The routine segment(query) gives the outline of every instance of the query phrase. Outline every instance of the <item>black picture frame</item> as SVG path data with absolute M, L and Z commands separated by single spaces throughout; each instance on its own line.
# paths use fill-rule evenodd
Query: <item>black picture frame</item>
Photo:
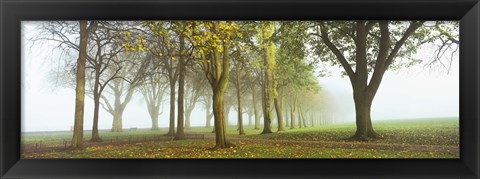
M 477 0 L 257 0 L 127 0 L 0 0 L 0 39 L 1 43 L 0 82 L 0 178 L 166 178 L 348 178 L 476 178 L 480 177 L 479 152 L 479 81 L 480 5 Z M 356 20 L 360 19 L 379 20 L 385 19 L 406 20 L 460 20 L 460 145 L 460 159 L 274 159 L 98 159 L 20 159 L 21 100 L 20 81 L 21 37 L 21 20 L 80 20 L 78 19 L 117 20 L 136 20 L 155 19 L 172 20 L 195 19 L 276 20 Z

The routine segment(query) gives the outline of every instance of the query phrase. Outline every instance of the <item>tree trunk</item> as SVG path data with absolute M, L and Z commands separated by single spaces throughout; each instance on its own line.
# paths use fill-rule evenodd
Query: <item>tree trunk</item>
M 156 110 L 151 117 L 152 121 L 152 125 L 151 130 L 159 130 L 158 122 L 159 114 L 158 110 Z
M 100 104 L 99 106 L 100 100 L 100 96 L 97 92 L 97 94 L 94 94 L 94 112 L 93 119 L 92 136 L 90 142 L 102 142 L 102 140 L 99 135 L 98 127 L 99 115 L 99 110 Z M 96 85 L 94 88 L 98 88 Z M 96 89 L 95 91 L 97 91 Z
M 159 114 L 160 102 L 162 98 L 152 98 L 151 101 L 147 100 L 147 109 L 149 113 L 152 123 L 151 130 L 159 130 L 158 123 Z
M 291 113 L 290 111 L 291 118 L 290 116 L 291 121 L 289 122 L 291 122 L 290 129 L 295 129 L 294 119 L 295 117 L 295 110 L 294 105 L 291 105 Z
M 305 113 L 301 113 L 302 117 L 302 120 L 304 128 L 307 128 L 307 123 L 306 125 L 307 117 L 305 116 L 306 114 Z
M 185 114 L 185 127 L 186 129 L 190 129 L 191 127 L 190 119 L 192 111 L 193 111 L 193 107 L 192 109 L 188 109 Z
M 300 112 L 300 108 L 299 110 L 297 106 L 296 108 L 297 108 L 298 123 L 299 128 L 302 128 L 303 124 L 302 126 L 302 117 Z
M 74 128 L 72 140 L 71 145 L 72 148 L 79 148 L 83 147 L 83 133 L 84 111 L 85 85 L 85 70 L 88 38 L 87 21 L 80 21 L 80 32 L 79 57 L 77 60 L 76 88 L 75 108 L 74 121 Z
M 255 128 L 253 129 L 260 129 L 260 118 L 259 116 L 257 107 L 256 102 L 256 97 L 254 89 L 254 87 L 252 87 L 252 98 L 253 106 L 255 121 Z
M 110 131 L 115 132 L 122 132 L 123 126 L 122 121 L 123 111 L 125 110 L 121 109 L 118 109 L 122 107 L 115 107 L 113 122 L 112 130 Z
M 263 108 L 264 128 L 261 134 L 265 134 L 272 133 L 271 126 L 271 117 L 270 106 L 268 89 L 267 84 L 266 86 L 267 81 L 264 81 L 263 89 L 263 93 L 262 97 L 263 101 Z M 268 76 L 267 74 L 266 76 Z
M 378 137 L 377 133 L 374 131 L 372 126 L 370 113 L 371 111 L 371 106 L 373 99 L 374 98 L 369 98 L 367 97 L 371 95 L 366 94 L 366 92 L 354 92 L 354 98 L 356 114 L 356 123 L 357 129 L 355 135 L 350 139 L 357 140 L 368 140 L 368 138 L 374 138 Z
M 173 74 L 171 74 L 170 83 L 170 111 L 169 120 L 170 118 L 169 127 L 169 132 L 166 134 L 169 136 L 174 136 L 175 134 L 175 88 L 176 80 L 173 79 Z
M 185 139 L 184 128 L 184 105 L 185 77 L 186 69 L 185 64 L 185 60 L 183 56 L 184 44 L 184 37 L 180 35 L 180 48 L 179 50 L 181 54 L 180 53 L 179 64 L 179 76 L 178 99 L 178 103 L 177 101 L 178 107 L 178 112 L 177 119 L 178 117 L 177 127 L 177 131 L 174 140 L 181 140 Z
M 238 125 L 239 135 L 244 135 L 245 133 L 243 127 L 243 113 L 242 108 L 241 91 L 240 77 L 240 73 L 239 64 L 241 62 L 237 62 L 236 78 L 237 100 L 237 104 L 238 110 L 237 108 L 238 116 Z
M 286 130 L 284 128 L 282 115 L 282 111 L 281 107 L 279 103 L 280 103 L 278 99 L 278 97 L 274 99 L 274 103 L 276 111 L 278 124 L 278 130 L 276 131 L 282 131 Z
M 283 109 L 283 113 L 285 116 L 285 127 L 288 127 L 286 128 L 290 127 L 289 117 L 288 110 L 289 112 L 288 107 L 288 106 L 284 101 L 282 108 Z
M 250 114 L 252 113 L 248 114 L 248 119 L 249 123 L 248 126 L 252 126 L 253 125 L 252 118 L 252 114 Z
M 311 127 L 314 127 L 314 115 L 312 112 L 310 115 Z
M 224 94 L 220 92 L 216 92 L 213 96 L 213 101 L 214 121 L 215 133 L 216 139 L 215 137 L 216 143 L 216 148 L 227 148 L 231 145 L 227 142 L 226 137 L 225 119 L 224 106 Z
M 232 107 L 229 106 L 225 108 L 225 112 L 224 117 L 225 115 L 225 121 L 224 126 L 225 124 L 225 129 L 229 128 L 228 127 L 229 120 L 229 116 L 230 108 Z
M 274 81 L 272 77 L 274 71 L 275 63 L 275 46 L 271 39 L 272 36 L 275 29 L 275 25 L 274 22 L 266 22 L 266 23 L 261 32 L 263 37 L 262 42 L 263 40 L 263 66 L 264 64 L 263 73 L 263 79 L 262 92 L 263 106 L 264 128 L 262 134 L 272 133 L 271 126 L 272 119 L 271 108 L 272 98 L 275 96 L 274 91 Z
M 195 89 L 191 91 L 193 93 L 188 101 L 188 103 L 185 108 L 186 111 L 185 116 L 185 127 L 186 129 L 190 129 L 191 127 L 191 114 L 193 111 L 196 105 L 197 101 L 199 97 L 199 93 L 200 93 L 198 89 Z
M 208 106 L 208 108 L 206 110 L 206 128 L 211 128 L 211 121 L 212 115 L 210 111 L 210 106 Z
M 242 113 L 243 115 L 242 109 L 241 98 L 239 95 L 238 98 L 238 125 L 239 135 L 244 135 L 245 133 L 243 127 L 243 117 Z
M 111 131 L 114 132 L 121 132 L 123 128 L 122 122 L 122 118 L 124 110 L 125 107 L 122 105 L 121 100 L 121 91 L 116 91 L 115 94 L 115 99 L 113 113 L 113 123 Z M 127 101 L 126 100 L 125 105 L 129 102 Z

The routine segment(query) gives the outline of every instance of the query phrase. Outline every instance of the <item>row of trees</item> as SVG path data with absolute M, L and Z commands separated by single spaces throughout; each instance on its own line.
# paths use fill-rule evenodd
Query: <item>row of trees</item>
M 355 105 L 357 130 L 352 139 L 364 140 L 378 136 L 373 129 L 370 114 L 371 105 L 385 72 L 392 68 L 408 67 L 419 61 L 410 58 L 423 44 L 437 42 L 439 38 L 443 44 L 436 53 L 441 54 L 457 43 L 458 34 L 453 33 L 456 26 L 441 22 L 427 25 L 424 21 L 401 22 L 389 21 L 205 21 L 146 21 L 141 22 L 81 21 L 77 22 L 49 22 L 42 25 L 42 32 L 36 40 L 45 40 L 56 41 L 61 49 L 78 52 L 78 61 L 63 73 L 67 80 L 74 81 L 70 86 L 76 89 L 75 125 L 72 147 L 81 147 L 83 139 L 83 107 L 85 91 L 94 99 L 94 122 L 91 141 L 101 141 L 98 131 L 98 114 L 101 106 L 114 117 L 112 131 L 121 131 L 123 111 L 135 92 L 139 91 L 144 96 L 152 122 L 152 129 L 158 129 L 158 117 L 165 94 L 169 93 L 170 122 L 168 135 L 174 135 L 177 140 L 185 139 L 184 128 L 190 126 L 190 116 L 197 103 L 202 102 L 206 112 L 206 127 L 210 127 L 210 121 L 213 115 L 217 148 L 231 147 L 225 136 L 229 110 L 234 107 L 238 114 L 237 121 L 239 134 L 244 134 L 243 115 L 245 110 L 248 115 L 255 118 L 255 128 L 260 128 L 260 115 L 263 119 L 263 127 L 262 134 L 272 133 L 272 122 L 276 118 L 277 131 L 285 130 L 285 126 L 296 127 L 307 127 L 306 123 L 315 124 L 315 119 L 320 119 L 322 107 L 328 105 L 319 93 L 320 87 L 314 74 L 317 62 L 329 62 L 333 65 L 342 66 L 352 85 Z M 439 60 L 443 56 L 439 55 L 435 60 Z

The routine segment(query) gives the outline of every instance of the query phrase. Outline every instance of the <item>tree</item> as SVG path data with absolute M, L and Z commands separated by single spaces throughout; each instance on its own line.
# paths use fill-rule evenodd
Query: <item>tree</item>
M 211 128 L 211 120 L 213 116 L 213 111 L 211 110 L 212 104 L 212 97 L 211 90 L 203 90 L 204 93 L 200 95 L 199 101 L 202 103 L 205 110 L 206 118 L 206 123 L 205 128 Z
M 175 129 L 175 106 L 176 92 L 175 88 L 179 77 L 179 61 L 174 57 L 178 57 L 179 42 L 175 43 L 175 38 L 177 35 L 173 30 L 174 26 L 173 23 L 166 21 L 147 21 L 142 24 L 148 30 L 144 33 L 146 37 L 148 44 L 147 49 L 151 54 L 156 56 L 162 60 L 158 60 L 158 65 L 166 71 L 161 73 L 166 75 L 169 82 L 170 91 L 170 95 L 169 100 L 170 100 L 169 121 L 169 132 L 165 135 L 173 136 L 176 134 Z
M 295 79 L 291 77 L 297 75 L 295 74 L 301 73 L 299 68 L 292 68 L 294 64 L 304 60 L 306 55 L 305 49 L 306 36 L 307 28 L 305 22 L 299 22 L 281 21 L 277 23 L 279 27 L 272 36 L 273 41 L 275 42 L 278 47 L 275 57 L 276 65 L 273 71 L 274 106 L 276 111 L 278 127 L 278 131 L 285 131 L 283 121 L 282 106 L 283 100 L 281 95 L 287 85 L 291 85 L 291 83 L 295 83 L 294 81 L 302 79 Z
M 94 101 L 94 108 L 92 132 L 91 142 L 101 142 L 102 140 L 100 137 L 98 130 L 99 113 L 100 107 L 100 101 L 102 93 L 109 83 L 113 80 L 119 78 L 119 73 L 122 69 L 122 65 L 114 65 L 118 68 L 112 68 L 113 64 L 122 64 L 122 62 L 116 57 L 125 49 L 119 45 L 119 42 L 115 40 L 119 37 L 114 34 L 115 33 L 111 33 L 111 29 L 108 27 L 108 23 L 99 22 L 99 24 L 95 31 L 92 32 L 91 39 L 92 42 L 90 52 L 89 58 L 87 58 L 88 67 L 91 77 L 87 79 L 91 79 L 90 85 L 93 89 L 92 93 Z
M 256 88 L 258 88 L 260 85 L 260 89 L 263 85 L 263 80 L 261 72 L 262 71 L 254 66 L 258 66 L 259 61 L 255 60 L 254 60 L 250 68 L 249 67 L 250 72 L 249 79 L 252 83 L 248 84 L 250 88 L 250 92 L 252 95 L 252 102 L 251 100 L 255 120 L 254 121 L 254 129 L 260 129 L 260 120 L 262 113 L 259 113 L 258 109 L 258 105 L 259 101 L 263 104 L 263 101 L 259 100 L 258 99 L 257 92 L 260 90 Z M 252 82 L 254 81 L 258 82 L 256 83 Z
M 80 31 L 79 54 L 77 61 L 76 97 L 75 102 L 75 118 L 73 135 L 71 145 L 72 148 L 81 148 L 83 145 L 83 132 L 84 110 L 85 85 L 85 68 L 87 56 L 87 48 L 89 31 L 94 28 L 96 24 L 93 21 L 87 28 L 87 21 L 79 21 Z
M 411 65 L 412 61 L 405 63 L 398 62 L 394 64 L 396 58 L 407 57 L 415 52 L 418 48 L 426 39 L 429 30 L 424 28 L 418 29 L 423 25 L 424 21 L 399 22 L 387 21 L 367 21 L 337 22 L 319 22 L 315 23 L 316 30 L 315 35 L 319 36 L 324 45 L 317 44 L 317 50 L 325 50 L 325 45 L 335 57 L 331 62 L 334 64 L 340 64 L 349 78 L 352 86 L 356 115 L 356 124 L 357 128 L 355 134 L 351 139 L 358 140 L 365 140 L 378 137 L 378 134 L 373 130 L 370 114 L 372 102 L 381 83 L 384 73 L 390 68 L 396 68 Z
M 243 126 L 243 114 L 242 97 L 245 92 L 247 88 L 241 88 L 243 87 L 242 82 L 242 72 L 245 68 L 244 60 L 243 60 L 241 56 L 241 52 L 236 51 L 238 52 L 236 53 L 235 54 L 236 60 L 233 61 L 234 65 L 234 80 L 231 81 L 234 85 L 236 91 L 237 103 L 237 110 L 236 108 L 237 113 L 238 127 L 239 135 L 243 135 L 245 134 Z
M 123 113 L 127 105 L 131 100 L 137 88 L 144 82 L 144 78 L 150 75 L 150 71 L 147 71 L 147 67 L 151 66 L 152 56 L 147 54 L 138 52 L 134 53 L 130 52 L 131 53 L 126 53 L 118 54 L 117 58 L 121 59 L 120 63 L 114 64 L 109 64 L 109 68 L 113 69 L 106 72 L 116 72 L 115 68 L 116 69 L 121 68 L 118 72 L 115 78 L 107 85 L 110 89 L 109 91 L 114 98 L 113 106 L 110 102 L 108 97 L 102 94 L 101 97 L 103 100 L 102 107 L 109 113 L 113 116 L 112 132 L 121 132 L 123 128 L 122 122 L 123 117 Z
M 208 88 L 206 80 L 201 69 L 196 68 L 193 66 L 188 66 L 190 67 L 187 76 L 186 81 L 187 79 L 186 87 L 188 92 L 186 94 L 185 99 L 186 103 L 185 110 L 185 128 L 188 128 L 187 129 L 191 127 L 190 122 L 191 114 L 195 108 L 195 107 L 197 103 Z M 209 113 L 207 109 L 207 120 L 209 117 Z M 205 108 L 210 108 L 210 106 L 209 106 Z M 208 101 L 204 101 L 207 102 L 208 104 Z M 211 97 L 210 95 L 209 98 Z
M 261 47 L 263 51 L 263 78 L 262 93 L 264 124 L 264 128 L 261 134 L 265 134 L 272 133 L 271 126 L 272 119 L 271 108 L 271 104 L 272 98 L 274 94 L 274 86 L 272 77 L 272 73 L 275 67 L 275 44 L 273 43 L 271 38 L 275 30 L 275 25 L 273 21 L 268 21 L 260 24 L 260 29 L 260 33 L 259 33 L 261 41 Z
M 232 108 L 234 108 L 236 99 L 236 94 L 232 92 L 234 91 L 232 86 L 230 84 L 227 88 L 227 89 L 224 96 L 224 102 L 225 120 L 225 129 L 227 129 L 230 121 L 229 115 Z
M 147 109 L 152 121 L 152 125 L 151 130 L 159 130 L 158 124 L 158 120 L 159 116 L 163 111 L 161 113 L 160 109 L 163 102 L 164 96 L 168 86 L 168 81 L 167 77 L 157 70 L 163 70 L 158 68 L 158 67 L 154 65 L 150 65 L 149 67 L 152 72 L 150 75 L 145 76 L 145 80 L 144 84 L 139 87 L 140 91 L 144 97 L 147 107 Z M 157 64 L 159 63 L 154 63 Z
M 184 128 L 184 109 L 185 111 L 184 105 L 185 99 L 184 101 L 185 81 L 186 68 L 185 51 L 185 38 L 182 33 L 179 36 L 180 45 L 179 50 L 180 54 L 179 61 L 179 77 L 178 96 L 177 103 L 178 107 L 177 124 L 177 131 L 175 135 L 174 140 L 181 140 L 185 139 Z M 180 28 L 184 28 L 182 24 Z
M 190 40 L 195 47 L 196 56 L 199 57 L 199 64 L 204 72 L 209 83 L 210 83 L 213 95 L 213 106 L 215 125 L 215 132 L 216 148 L 227 148 L 233 145 L 226 140 L 226 131 L 225 126 L 226 126 L 224 106 L 224 94 L 227 89 L 230 76 L 230 60 L 231 42 L 232 38 L 238 37 L 240 35 L 238 26 L 235 22 L 228 21 L 224 22 L 214 21 L 205 21 L 203 22 L 196 22 L 191 25 L 191 31 Z
M 101 140 L 98 134 L 98 117 L 100 96 L 109 82 L 119 77 L 117 75 L 121 68 L 121 62 L 116 57 L 122 50 L 117 41 L 118 37 L 115 27 L 117 23 L 111 24 L 110 22 L 100 21 L 91 21 L 95 28 L 89 28 L 88 35 L 88 40 L 85 69 L 86 73 L 86 80 L 88 80 L 90 86 L 87 94 L 94 99 L 94 123 L 92 131 L 92 142 L 101 141 Z M 59 43 L 58 47 L 62 49 L 66 54 L 70 50 L 80 51 L 80 48 L 75 41 L 75 35 L 72 39 L 72 33 L 79 27 L 68 21 L 54 21 L 56 22 L 46 23 L 39 28 L 44 32 L 39 35 L 38 40 L 49 40 Z M 76 85 L 70 84 L 74 77 L 70 75 L 70 71 L 74 71 L 76 67 L 67 63 L 63 71 L 57 72 L 57 80 L 59 79 L 63 80 L 63 84 L 72 87 Z M 114 69 L 113 67 L 118 67 L 118 69 Z

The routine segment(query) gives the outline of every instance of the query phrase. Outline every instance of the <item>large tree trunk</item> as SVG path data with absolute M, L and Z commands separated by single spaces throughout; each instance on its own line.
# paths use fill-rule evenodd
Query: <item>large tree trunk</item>
M 178 114 L 177 116 L 178 120 L 177 125 L 177 131 L 174 140 L 181 140 L 185 139 L 184 128 L 184 101 L 185 81 L 185 72 L 186 74 L 185 60 L 183 55 L 184 45 L 184 38 L 182 35 L 180 38 L 180 51 L 179 66 L 179 77 L 178 98 Z
M 356 114 L 356 123 L 357 129 L 355 135 L 350 139 L 359 140 L 368 140 L 368 138 L 374 138 L 378 137 L 377 133 L 373 130 L 370 113 L 371 111 L 371 107 L 373 99 L 374 98 L 369 98 L 370 95 L 365 94 L 365 92 L 354 92 L 354 98 Z
M 122 118 L 124 110 L 122 107 L 118 106 L 119 107 L 115 107 L 113 122 L 112 129 L 111 131 L 114 132 L 122 132 L 123 127 L 122 120 L 123 122 Z
M 170 111 L 169 120 L 170 118 L 169 127 L 169 132 L 166 134 L 169 136 L 174 136 L 175 134 L 175 88 L 176 80 L 173 79 L 173 74 L 171 74 L 170 81 Z
M 151 130 L 159 130 L 158 122 L 159 114 L 158 109 L 152 113 L 151 117 L 152 121 L 152 125 Z
M 129 88 L 125 98 L 123 102 L 121 100 L 122 95 L 122 91 L 118 88 L 114 88 L 114 95 L 115 97 L 114 108 L 109 111 L 113 116 L 113 122 L 111 131 L 114 132 L 122 132 L 123 128 L 123 113 L 127 105 L 130 101 L 134 92 L 134 86 L 129 86 Z M 114 85 L 122 85 L 123 82 L 119 83 L 114 83 Z
M 214 118 L 214 122 L 216 141 L 216 148 L 227 148 L 231 145 L 227 142 L 226 137 L 225 119 L 224 106 L 224 94 L 220 92 L 214 92 L 213 99 L 213 104 Z
M 161 104 L 162 98 L 163 97 L 154 97 L 150 99 L 149 100 L 148 95 L 147 93 L 145 99 L 146 97 L 147 110 L 150 116 L 152 123 L 151 130 L 159 130 L 158 121 L 158 120 L 160 113 L 159 109 Z M 155 96 L 155 95 L 156 94 L 152 95 Z
M 286 130 L 284 128 L 282 115 L 282 111 L 278 97 L 276 98 L 274 98 L 274 103 L 277 116 L 278 126 L 278 130 L 276 131 L 282 131 Z
M 264 81 L 263 89 L 263 93 L 262 97 L 263 101 L 263 112 L 264 124 L 264 128 L 261 134 L 265 134 L 272 133 L 271 126 L 271 119 L 270 104 L 271 104 L 269 101 L 268 85 L 266 85 L 267 81 Z
M 252 87 L 252 96 L 253 108 L 254 112 L 255 124 L 255 128 L 253 129 L 260 129 L 260 118 L 258 113 L 256 97 L 254 89 L 254 87 Z
M 229 50 L 230 43 L 229 39 L 224 39 L 223 44 L 223 55 L 220 55 L 220 51 L 217 49 L 214 50 L 214 61 L 218 69 L 215 72 L 215 80 L 212 80 L 211 85 L 212 86 L 213 98 L 214 123 L 215 124 L 214 128 L 216 137 L 216 144 L 215 148 L 228 148 L 234 146 L 226 140 L 226 130 L 227 130 L 225 118 L 226 118 L 225 114 L 224 97 L 226 91 L 229 83 L 230 73 Z M 220 62 L 223 61 L 223 64 Z M 222 60 L 220 56 L 222 56 Z
M 86 57 L 86 52 L 88 40 L 87 21 L 80 21 L 80 35 L 79 54 L 79 58 L 77 59 L 76 90 L 75 106 L 74 123 L 74 128 L 72 140 L 71 145 L 72 148 L 79 148 L 83 147 L 83 133 L 84 111 L 85 85 L 85 73 Z
M 123 128 L 122 122 L 122 118 L 124 110 L 125 109 L 120 100 L 122 91 L 116 91 L 115 94 L 115 99 L 113 113 L 113 123 L 111 131 L 114 132 L 121 132 Z M 124 103 L 128 103 L 127 101 Z

